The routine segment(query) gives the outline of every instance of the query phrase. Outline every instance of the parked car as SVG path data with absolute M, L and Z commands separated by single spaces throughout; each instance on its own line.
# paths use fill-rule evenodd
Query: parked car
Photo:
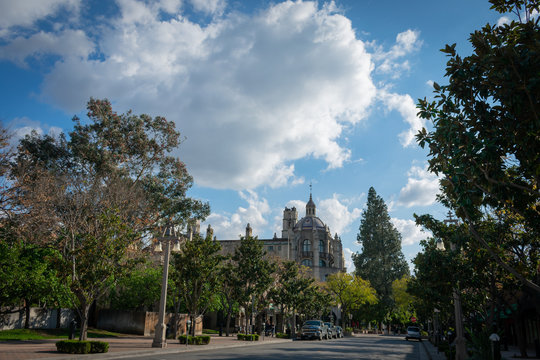
M 325 322 L 324 324 L 328 327 L 328 337 L 331 338 L 337 338 L 337 333 L 336 328 L 333 324 L 329 322 Z
M 324 338 L 328 339 L 329 335 L 328 334 L 328 328 L 323 321 L 319 320 L 309 320 L 304 323 L 298 336 L 302 339 L 311 339 L 315 338 L 321 340 Z
M 338 326 L 334 327 L 336 328 L 337 337 L 339 338 L 343 338 L 344 336 L 343 330 L 342 327 Z
M 421 332 L 419 327 L 413 326 L 409 326 L 407 329 L 407 333 L 405 338 L 408 342 L 409 339 L 416 339 L 420 341 L 421 341 Z

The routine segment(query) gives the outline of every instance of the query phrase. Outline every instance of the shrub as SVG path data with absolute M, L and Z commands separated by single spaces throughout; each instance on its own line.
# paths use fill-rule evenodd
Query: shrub
M 276 333 L 276 338 L 289 339 L 290 337 L 290 335 L 285 333 Z
M 350 327 L 346 327 L 345 330 L 345 332 L 352 333 L 353 331 L 354 330 Z
M 91 353 L 107 353 L 109 348 L 109 344 L 107 342 L 97 341 L 90 341 L 91 347 Z
M 240 334 L 242 333 L 237 334 L 237 340 L 250 341 L 258 341 L 259 339 L 259 335 L 257 334 Z
M 58 352 L 74 354 L 104 353 L 108 352 L 109 344 L 105 342 L 97 341 L 89 341 L 67 340 L 62 340 L 55 343 Z
M 203 329 L 203 334 L 218 334 L 219 332 L 218 330 L 208 329 Z
M 190 345 L 205 345 L 209 344 L 210 340 L 210 336 L 208 335 L 204 335 L 200 336 L 194 336 L 196 337 L 191 336 L 187 336 L 189 346 Z M 178 337 L 180 343 L 182 344 L 186 344 L 186 335 L 182 335 Z

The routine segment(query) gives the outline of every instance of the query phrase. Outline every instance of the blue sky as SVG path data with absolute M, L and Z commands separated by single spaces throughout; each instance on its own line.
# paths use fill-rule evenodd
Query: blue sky
M 503 21 L 486 0 L 435 1 L 431 0 L 394 1 L 378 0 L 319 2 L 304 1 L 224 0 L 99 1 L 65 0 L 0 0 L 0 121 L 19 138 L 33 130 L 53 134 L 70 131 L 74 114 L 83 119 L 88 98 L 109 98 L 117 112 L 145 113 L 174 120 L 185 139 L 175 154 L 185 161 L 196 182 L 189 195 L 209 202 L 213 211 L 203 228 L 210 222 L 218 239 L 238 238 L 248 222 L 261 239 L 280 232 L 283 207 L 296 206 L 303 217 L 311 183 L 319 217 L 342 237 L 347 259 L 361 248 L 355 243 L 368 189 L 373 186 L 389 207 L 390 216 L 403 237 L 403 252 L 409 260 L 420 250 L 419 241 L 427 236 L 414 226 L 413 214 L 429 213 L 442 220 L 447 210 L 436 204 L 437 178 L 426 170 L 426 151 L 415 145 L 414 134 L 425 124 L 416 115 L 415 100 L 432 95 L 432 81 L 444 83 L 445 56 L 438 50 L 455 42 L 461 55 L 469 55 L 468 35 L 485 24 Z

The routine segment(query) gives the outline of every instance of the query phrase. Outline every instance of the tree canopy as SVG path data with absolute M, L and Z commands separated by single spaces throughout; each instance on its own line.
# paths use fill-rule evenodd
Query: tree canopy
M 381 197 L 377 195 L 375 189 L 371 187 L 368 194 L 367 206 L 363 214 L 357 240 L 362 247 L 361 251 L 353 255 L 353 259 L 356 269 L 356 274 L 363 279 L 368 280 L 377 293 L 382 318 L 392 307 L 392 282 L 409 274 L 408 265 L 401 250 L 401 235 L 391 222 L 386 205 Z
M 477 231 L 477 224 L 482 221 L 485 211 L 518 223 L 514 236 L 529 252 L 528 256 L 538 260 L 538 240 L 540 236 L 540 192 L 538 188 L 540 177 L 540 152 L 534 149 L 539 149 L 540 127 L 540 38 L 539 17 L 531 16 L 540 10 L 540 2 L 536 0 L 491 0 L 492 8 L 501 13 L 514 12 L 520 20 L 500 25 L 487 25 L 471 34 L 469 40 L 473 49 L 472 55 L 463 57 L 458 54 L 454 45 L 448 45 L 442 50 L 449 58 L 446 68 L 447 85 L 434 84 L 435 100 L 420 99 L 418 103 L 419 116 L 432 122 L 433 130 L 422 129 L 417 137 L 420 146 L 429 148 L 429 170 L 443 178 L 440 183 L 442 192 L 441 199 L 445 205 L 455 210 L 457 216 L 469 225 L 469 230 L 475 239 L 487 250 L 491 257 L 529 288 L 540 292 L 537 276 L 531 277 L 503 258 Z

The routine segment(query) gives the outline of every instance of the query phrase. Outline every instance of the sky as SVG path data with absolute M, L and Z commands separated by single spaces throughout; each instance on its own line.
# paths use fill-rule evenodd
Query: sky
M 433 81 L 444 85 L 446 57 L 438 50 L 455 42 L 460 55 L 470 55 L 469 34 L 487 23 L 496 24 L 509 20 L 491 9 L 487 0 L 416 0 L 406 1 L 384 0 L 288 1 L 246 0 L 165 0 L 149 1 L 127 0 L 0 0 L 0 122 L 14 134 L 14 141 L 33 130 L 52 135 L 71 131 L 75 114 L 85 121 L 85 106 L 90 97 L 111 100 L 115 111 L 162 116 L 174 121 L 184 141 L 173 153 L 185 162 L 195 182 L 188 195 L 210 203 L 211 214 L 201 227 L 211 224 L 218 239 L 239 239 L 248 222 L 260 239 L 280 235 L 284 207 L 296 207 L 303 218 L 311 190 L 318 216 L 342 239 L 348 271 L 354 270 L 350 255 L 362 250 L 356 240 L 369 188 L 373 187 L 386 203 L 393 223 L 402 236 L 402 250 L 409 262 L 421 249 L 419 241 L 429 236 L 415 226 L 413 214 L 431 214 L 442 221 L 448 211 L 436 202 L 438 178 L 427 170 L 427 151 L 416 144 L 414 134 L 427 124 L 417 116 L 416 101 L 420 98 L 432 98 Z

